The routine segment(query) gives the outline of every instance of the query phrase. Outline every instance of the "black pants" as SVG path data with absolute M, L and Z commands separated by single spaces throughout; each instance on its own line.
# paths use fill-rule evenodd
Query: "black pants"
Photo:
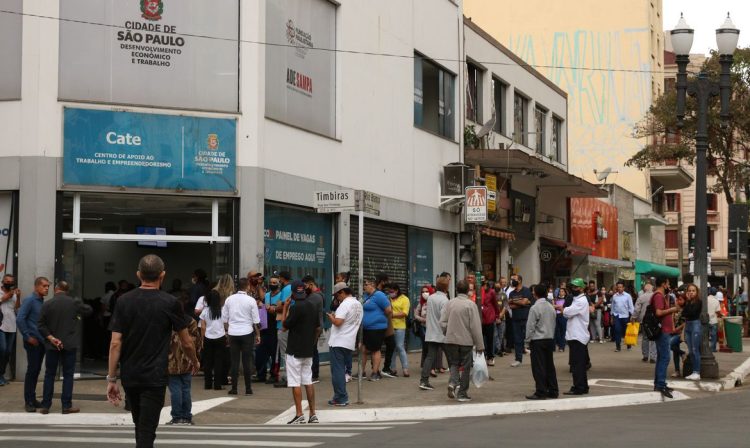
M 158 387 L 124 387 L 125 393 L 131 407 L 131 414 L 135 426 L 136 448 L 153 448 L 156 436 L 156 430 L 158 426 L 160 414 L 165 402 L 166 385 Z
M 246 391 L 252 391 L 251 382 L 254 355 L 255 335 L 251 332 L 250 334 L 239 336 L 230 336 L 231 368 L 230 367 L 231 385 L 232 390 L 236 390 L 238 385 L 238 376 L 240 359 L 242 362 L 245 386 Z
M 569 352 L 569 358 L 573 379 L 573 387 L 570 389 L 577 392 L 588 392 L 589 389 L 587 379 L 587 365 L 589 359 L 587 345 L 575 340 L 568 340 Z
M 506 341 L 505 348 L 507 353 L 513 353 L 514 341 L 513 322 L 512 318 L 505 317 L 506 326 L 505 337 Z
M 203 357 L 202 359 L 204 371 L 204 384 L 205 388 L 212 388 L 219 389 L 222 385 L 222 374 L 225 381 L 226 377 L 224 363 L 224 353 L 226 345 L 226 338 L 222 337 L 217 339 L 204 338 Z
M 261 330 L 261 342 L 256 351 L 256 361 L 255 363 L 257 376 L 259 381 L 264 381 L 267 375 L 269 360 L 272 368 L 277 345 L 277 329 L 274 325 L 264 330 Z
M 421 369 L 421 382 L 429 382 L 430 372 L 433 368 L 436 360 L 438 356 L 442 356 L 439 351 L 443 344 L 434 342 L 425 342 L 427 353 Z
M 486 359 L 494 359 L 495 351 L 494 342 L 495 328 L 495 324 L 494 322 L 490 324 L 482 324 L 482 332 L 484 343 L 485 351 L 485 355 Z
M 384 362 L 382 370 L 390 370 L 391 363 L 395 349 L 396 344 L 395 343 L 395 335 L 385 336 L 384 340 L 386 348 Z
M 530 356 L 532 373 L 535 380 L 536 394 L 542 396 L 557 396 L 559 393 L 553 357 L 555 347 L 553 339 L 545 339 L 541 340 L 531 340 L 530 347 L 531 352 Z

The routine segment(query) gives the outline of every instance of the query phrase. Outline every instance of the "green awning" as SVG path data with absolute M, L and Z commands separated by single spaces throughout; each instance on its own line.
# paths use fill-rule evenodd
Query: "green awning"
M 680 271 L 678 268 L 641 260 L 635 260 L 636 286 L 637 290 L 640 290 L 641 279 L 641 275 L 659 276 L 663 276 L 675 279 L 680 277 Z
M 680 276 L 680 270 L 677 268 L 646 261 L 640 260 L 635 260 L 635 270 L 636 274 L 643 274 L 660 275 L 672 278 L 676 278 Z

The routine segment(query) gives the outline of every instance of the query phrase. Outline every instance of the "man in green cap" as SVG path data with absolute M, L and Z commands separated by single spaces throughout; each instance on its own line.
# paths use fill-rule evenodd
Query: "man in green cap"
M 587 379 L 588 350 L 587 345 L 590 339 L 588 328 L 589 324 L 590 306 L 584 291 L 586 284 L 581 278 L 576 278 L 568 284 L 574 297 L 570 307 L 564 308 L 563 314 L 567 319 L 566 338 L 569 348 L 569 358 L 573 379 L 573 385 L 570 390 L 563 393 L 567 395 L 583 395 L 588 393 L 589 389 Z

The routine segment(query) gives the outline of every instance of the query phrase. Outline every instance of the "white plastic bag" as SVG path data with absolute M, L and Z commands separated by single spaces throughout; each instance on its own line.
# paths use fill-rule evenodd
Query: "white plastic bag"
M 473 367 L 471 373 L 471 378 L 473 383 L 477 388 L 481 388 L 483 385 L 489 381 L 488 367 L 483 353 L 478 352 L 474 351 L 473 358 Z

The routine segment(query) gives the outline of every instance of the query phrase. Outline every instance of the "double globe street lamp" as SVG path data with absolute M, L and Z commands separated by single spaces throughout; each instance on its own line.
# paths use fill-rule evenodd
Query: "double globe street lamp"
M 678 70 L 676 82 L 677 94 L 677 107 L 678 129 L 684 126 L 686 95 L 694 97 L 697 103 L 697 122 L 695 139 L 696 158 L 695 213 L 695 248 L 694 279 L 701 291 L 702 309 L 701 315 L 702 331 L 701 358 L 701 378 L 719 378 L 718 364 L 709 346 L 709 338 L 707 304 L 707 208 L 707 162 L 706 155 L 709 147 L 708 140 L 708 118 L 709 102 L 711 98 L 720 95 L 722 128 L 725 128 L 730 115 L 729 109 L 731 93 L 731 68 L 733 61 L 733 54 L 737 46 L 740 31 L 735 27 L 728 14 L 726 20 L 716 32 L 716 38 L 721 69 L 720 78 L 718 83 L 709 79 L 704 70 L 694 79 L 688 82 L 687 71 L 690 51 L 693 42 L 694 30 L 688 26 L 682 14 L 676 27 L 670 33 Z

